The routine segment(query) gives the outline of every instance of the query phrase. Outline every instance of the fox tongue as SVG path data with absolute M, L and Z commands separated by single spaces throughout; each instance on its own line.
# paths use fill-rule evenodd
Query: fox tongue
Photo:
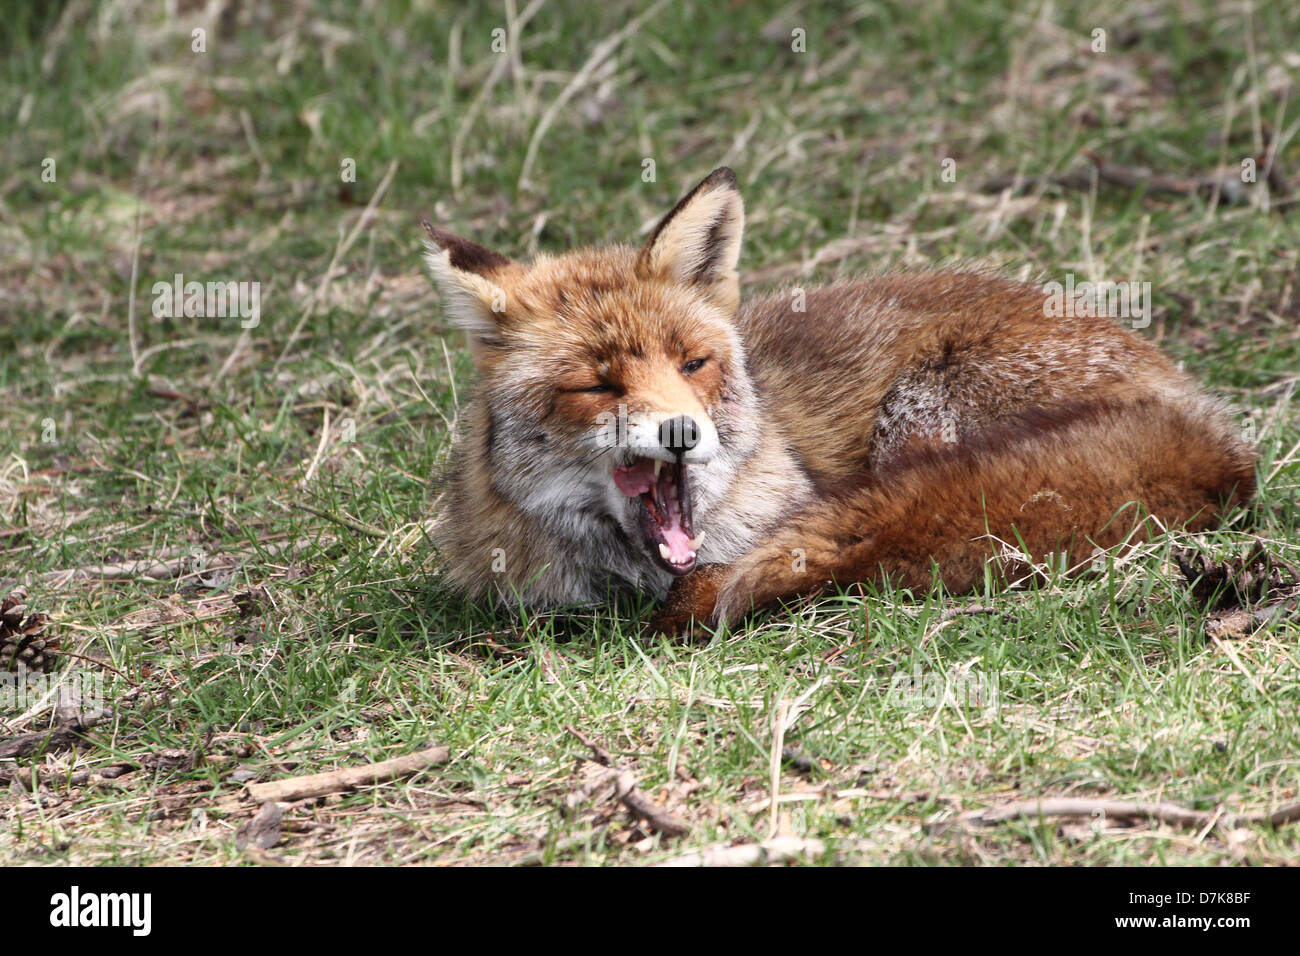
M 616 485 L 623 494 L 629 497 L 638 497 L 653 488 L 655 477 L 655 463 L 653 459 L 643 458 L 630 466 L 621 466 L 614 469 L 613 478 Z
M 677 564 L 684 564 L 688 562 L 695 556 L 696 552 L 692 545 L 692 538 L 684 529 L 681 524 L 679 515 L 673 514 L 669 525 L 662 528 L 664 546 L 668 551 L 668 559 Z

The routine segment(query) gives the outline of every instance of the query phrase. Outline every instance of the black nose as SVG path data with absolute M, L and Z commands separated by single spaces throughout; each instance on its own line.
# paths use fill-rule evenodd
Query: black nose
M 700 438 L 700 429 L 693 419 L 687 416 L 677 416 L 661 422 L 659 434 L 661 446 L 679 457 L 689 450 L 695 447 Z

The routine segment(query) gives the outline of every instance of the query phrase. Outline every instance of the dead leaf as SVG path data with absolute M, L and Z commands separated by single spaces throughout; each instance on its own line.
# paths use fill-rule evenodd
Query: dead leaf
M 259 813 L 239 830 L 236 836 L 236 847 L 241 850 L 251 847 L 261 850 L 268 850 L 280 840 L 282 832 L 283 811 L 278 803 L 271 801 L 262 804 Z

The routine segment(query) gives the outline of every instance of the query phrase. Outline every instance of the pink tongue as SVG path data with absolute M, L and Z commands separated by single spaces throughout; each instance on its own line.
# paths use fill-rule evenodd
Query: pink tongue
M 646 492 L 652 487 L 654 478 L 654 460 L 646 458 L 638 460 L 635 465 L 615 467 L 613 474 L 614 482 L 620 491 L 628 497 L 636 497 Z
M 675 517 L 670 526 L 662 529 L 664 541 L 669 550 L 671 560 L 679 564 L 687 563 L 695 554 L 695 550 L 691 547 L 691 539 L 681 526 L 679 521 Z
M 683 527 L 679 500 L 674 496 L 667 501 L 668 521 L 666 527 L 661 526 L 660 530 L 665 544 L 669 550 L 669 559 L 678 564 L 683 564 L 689 561 L 695 554 L 695 549 L 691 547 L 691 538 Z

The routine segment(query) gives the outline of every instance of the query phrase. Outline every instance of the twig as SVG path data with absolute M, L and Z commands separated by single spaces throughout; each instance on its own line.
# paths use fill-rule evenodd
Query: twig
M 617 764 L 610 753 L 591 740 L 571 725 L 564 728 L 592 751 L 594 761 L 614 771 L 617 775 L 615 782 L 615 795 L 625 807 L 644 820 L 655 830 L 667 836 L 683 836 L 691 831 L 690 824 L 677 815 L 650 800 L 637 790 L 635 776 L 632 771 Z
M 128 339 L 132 360 L 132 373 L 136 378 L 140 377 L 143 358 L 140 352 L 135 314 L 136 285 L 138 277 L 139 256 L 141 241 L 140 228 L 141 208 L 137 200 L 130 284 L 128 294 L 127 316 L 128 324 Z
M 54 655 L 68 657 L 109 670 L 129 683 L 134 683 L 125 673 L 105 661 L 60 648 L 47 648 L 46 653 Z
M 631 770 L 623 769 L 619 771 L 615 789 L 616 796 L 627 808 L 650 824 L 654 829 L 666 836 L 683 836 L 691 831 L 690 824 L 677 815 L 648 799 L 637 789 L 635 776 Z
M 25 757 L 33 754 L 49 752 L 74 746 L 78 743 L 85 741 L 84 732 L 99 723 L 104 714 L 97 712 L 80 716 L 62 723 L 49 730 L 22 734 L 0 742 L 0 759 Z
M 33 793 L 39 785 L 51 786 L 62 785 L 77 787 L 93 782 L 95 778 L 102 780 L 113 780 L 141 770 L 165 771 L 192 770 L 196 764 L 195 754 L 188 751 L 172 751 L 146 755 L 138 761 L 121 761 L 68 774 L 36 766 L 11 771 L 0 769 L 0 782 L 10 782 L 16 778 Z
M 287 802 L 316 797 L 384 782 L 412 775 L 427 768 L 447 763 L 451 757 L 448 746 L 438 745 L 406 755 L 376 763 L 273 781 L 267 783 L 246 785 L 246 794 L 259 805 L 270 801 Z
M 1288 805 L 1271 813 L 1257 813 L 1232 816 L 1190 809 L 1172 803 L 1083 798 L 1045 798 L 1038 800 L 1018 801 L 1001 807 L 965 813 L 952 820 L 938 821 L 926 826 L 932 832 L 941 832 L 955 825 L 976 828 L 990 827 L 1010 821 L 1055 818 L 1150 819 L 1176 826 L 1232 829 L 1243 826 L 1267 824 L 1274 827 L 1300 820 L 1300 803 Z
M 781 772 L 785 733 L 788 727 L 787 719 L 789 710 L 789 703 L 783 698 L 778 701 L 769 756 L 769 773 L 770 813 L 768 837 L 780 836 L 780 825 L 779 805 Z
M 617 763 L 610 753 L 575 728 L 571 725 L 566 725 L 566 730 L 592 751 L 595 762 L 607 767 L 616 767 Z
M 176 577 L 182 572 L 186 565 L 192 563 L 192 556 L 188 554 L 171 560 L 141 559 L 137 561 L 88 566 L 45 572 L 40 576 L 45 580 L 51 580 L 67 575 L 69 580 L 86 579 L 120 580 L 140 577 L 155 580 L 163 580 Z
M 201 400 L 193 396 L 172 389 L 159 386 L 152 386 L 149 390 L 149 394 L 155 397 L 180 402 L 187 406 L 186 413 L 191 414 L 211 406 L 211 401 Z
M 86 566 L 42 572 L 40 578 L 46 581 L 56 581 L 62 578 L 61 585 L 73 580 L 90 579 L 117 580 L 139 578 L 166 580 L 181 575 L 188 564 L 194 564 L 194 556 L 190 552 L 176 555 L 168 554 L 166 560 L 162 557 L 144 558 L 126 562 Z M 246 560 L 257 555 L 256 551 L 239 551 L 214 556 L 199 570 L 208 571 L 236 566 L 240 560 Z M 266 552 L 273 554 L 288 550 L 295 546 L 288 542 L 264 543 Z
M 1270 814 L 1257 814 L 1249 815 L 1245 822 L 1256 824 L 1266 824 L 1274 828 L 1294 822 L 1300 821 L 1300 802 L 1283 806 Z
M 306 488 L 311 482 L 319 466 L 329 442 L 330 434 L 330 411 L 328 406 L 323 409 L 323 418 L 318 446 L 306 472 L 299 484 L 299 488 Z

